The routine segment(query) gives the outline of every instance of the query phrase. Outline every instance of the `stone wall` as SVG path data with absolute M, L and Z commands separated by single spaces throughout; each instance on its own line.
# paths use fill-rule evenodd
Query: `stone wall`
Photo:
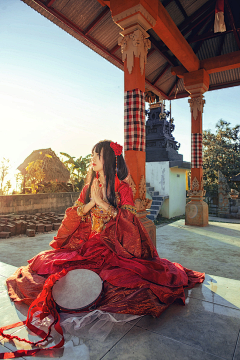
M 49 212 L 64 213 L 67 208 L 72 206 L 79 196 L 79 192 L 64 192 L 60 193 L 33 194 L 10 195 L 4 196 L 0 196 L 0 215 L 15 214 L 31 214 Z

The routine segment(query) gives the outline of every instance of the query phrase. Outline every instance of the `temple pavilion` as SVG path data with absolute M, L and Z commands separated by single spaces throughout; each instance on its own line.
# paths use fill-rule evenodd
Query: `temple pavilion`
M 204 200 L 202 157 L 202 117 L 203 107 L 206 106 L 203 94 L 208 91 L 240 85 L 240 2 L 235 0 L 98 0 L 22 0 L 28 5 L 119 68 L 124 71 L 124 142 L 125 158 L 131 173 L 129 180 L 133 190 L 138 215 L 154 240 L 155 232 L 154 224 L 146 218 L 146 208 L 150 202 L 145 196 L 145 162 L 146 158 L 145 145 L 145 97 L 154 103 L 155 98 L 174 100 L 184 97 L 189 97 L 189 128 L 191 125 L 191 188 L 188 193 L 191 198 L 186 207 L 186 225 L 208 226 L 208 207 Z

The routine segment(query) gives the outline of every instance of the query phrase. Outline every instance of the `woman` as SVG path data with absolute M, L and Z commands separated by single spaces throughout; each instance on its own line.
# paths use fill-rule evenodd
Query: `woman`
M 160 259 L 145 229 L 136 216 L 136 211 L 130 186 L 124 180 L 128 174 L 127 168 L 121 152 L 123 147 L 115 143 L 106 140 L 98 143 L 93 148 L 92 168 L 89 175 L 88 183 L 83 189 L 78 200 L 72 208 L 67 209 L 65 217 L 60 227 L 57 235 L 50 244 L 54 250 L 44 251 L 28 261 L 29 265 L 19 269 L 7 281 L 10 298 L 17 302 L 22 302 L 30 305 L 40 293 L 47 278 L 51 275 L 59 272 L 63 269 L 69 270 L 82 268 L 94 271 L 101 277 L 104 283 L 104 296 L 98 304 L 97 309 L 108 312 L 140 315 L 147 314 L 158 317 L 165 308 L 175 301 L 185 302 L 184 287 L 189 288 L 204 281 L 204 274 L 187 269 L 176 263 L 172 263 L 165 259 Z

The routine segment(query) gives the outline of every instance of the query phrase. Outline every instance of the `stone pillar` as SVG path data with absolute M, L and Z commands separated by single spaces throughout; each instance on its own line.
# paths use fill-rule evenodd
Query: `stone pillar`
M 124 141 L 125 159 L 130 173 L 129 182 L 133 190 L 134 199 L 137 210 L 137 214 L 147 230 L 155 246 L 156 244 L 156 228 L 153 222 L 146 218 L 147 213 L 145 209 L 151 207 L 151 200 L 146 198 L 145 163 L 146 158 L 145 145 L 145 101 L 144 97 L 145 87 L 145 64 L 147 60 L 147 53 L 152 44 L 148 39 L 149 35 L 146 31 L 154 26 L 156 22 L 158 9 L 158 0 L 145 0 L 144 3 L 140 0 L 135 0 L 131 1 L 125 0 L 110 0 L 110 6 L 113 19 L 122 30 L 119 37 L 118 42 L 121 48 L 124 65 Z
M 186 206 L 185 225 L 202 226 L 208 226 L 208 207 L 207 203 L 203 201 L 205 194 L 203 186 L 203 177 L 202 154 L 202 118 L 203 108 L 205 101 L 203 98 L 203 93 L 207 91 L 209 87 L 209 74 L 203 69 L 184 74 L 184 84 L 187 91 L 189 92 L 190 96 L 189 102 L 191 111 L 191 187 L 188 191 L 188 196 L 192 199 Z

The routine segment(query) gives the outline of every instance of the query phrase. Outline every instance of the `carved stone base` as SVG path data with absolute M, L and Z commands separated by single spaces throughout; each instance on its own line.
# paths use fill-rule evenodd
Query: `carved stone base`
M 207 203 L 200 199 L 191 199 L 191 201 L 186 205 L 185 224 L 186 225 L 195 226 L 199 226 L 203 227 L 208 226 L 208 207 Z
M 149 213 L 147 211 L 143 211 L 141 212 L 137 212 L 136 216 L 137 216 L 142 223 L 145 228 L 147 231 L 152 241 L 154 246 L 156 247 L 156 227 L 154 223 L 149 219 L 145 216 Z

